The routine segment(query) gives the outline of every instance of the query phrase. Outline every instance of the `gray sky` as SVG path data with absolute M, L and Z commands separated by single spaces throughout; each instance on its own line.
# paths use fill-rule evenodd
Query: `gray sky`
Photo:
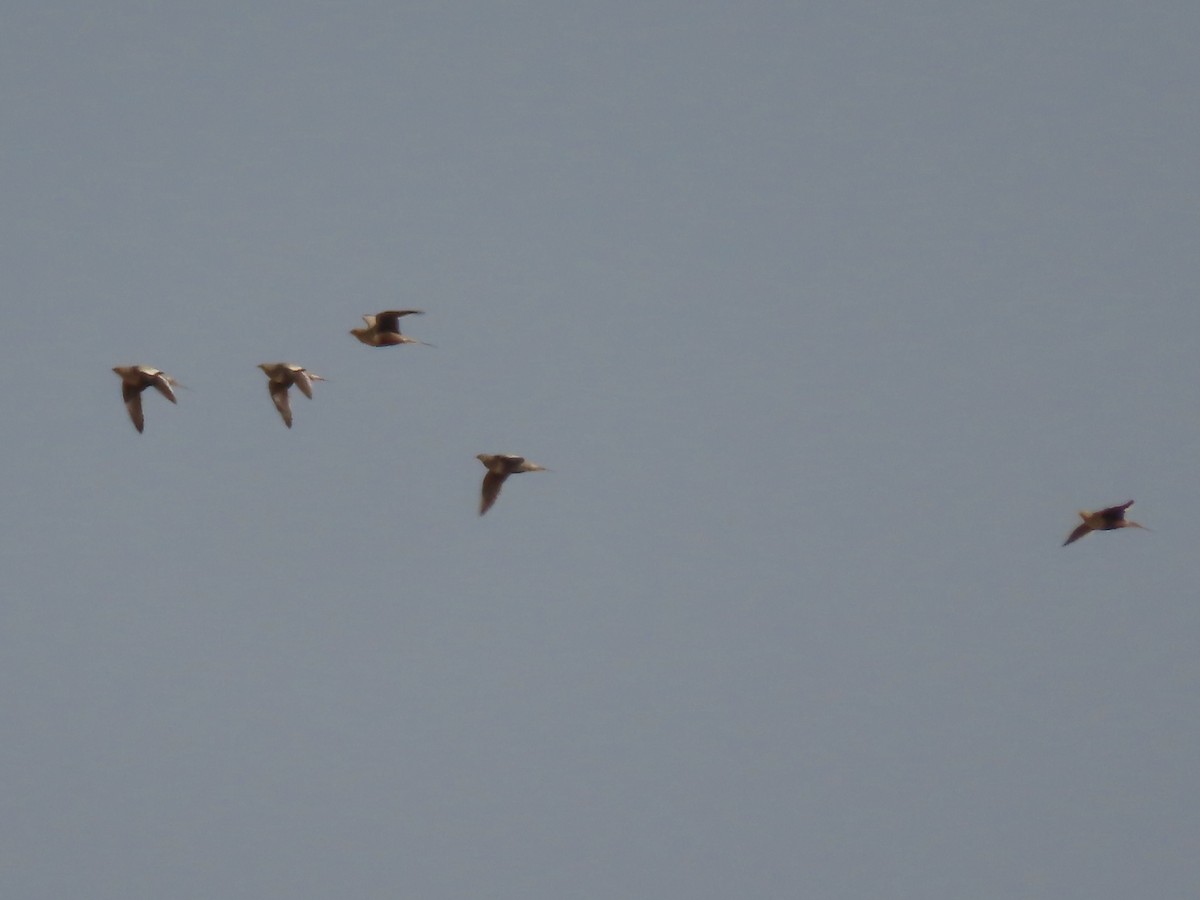
M 1014 898 L 1193 898 L 1199 883 L 1197 509 L 1200 149 L 1200 13 L 1193 3 L 315 3 L 16 3 L 0 15 L 0 91 L 4 120 L 0 373 L 6 382 L 0 621 L 0 894 L 15 898 Z M 130 427 L 111 366 L 156 364 L 185 383 L 176 407 L 147 394 L 145 435 Z M 329 378 L 283 428 L 256 363 L 293 360 Z M 406 330 L 438 346 L 369 350 L 346 334 L 362 314 L 400 305 L 427 309 Z M 523 453 L 555 471 L 514 477 L 488 517 L 476 516 L 481 451 Z M 1098 534 L 1062 550 L 1076 511 L 1131 499 L 1148 532 Z

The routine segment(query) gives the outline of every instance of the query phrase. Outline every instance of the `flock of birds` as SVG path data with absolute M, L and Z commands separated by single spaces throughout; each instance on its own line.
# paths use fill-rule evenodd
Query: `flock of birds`
M 113 371 L 121 378 L 123 400 L 134 426 L 140 434 L 145 428 L 141 394 L 151 386 L 173 403 L 177 402 L 174 390 L 179 382 L 161 370 L 148 365 L 113 366 Z M 294 385 L 309 399 L 313 397 L 312 384 L 324 378 L 294 363 L 277 362 L 258 364 L 267 377 L 270 396 L 285 425 L 291 429 L 293 418 L 289 400 L 289 389 Z M 487 469 L 482 483 L 479 515 L 483 515 L 496 502 L 504 482 L 510 475 L 526 472 L 548 471 L 544 467 L 514 454 L 481 454 L 475 456 Z M 365 327 L 351 329 L 350 333 L 362 343 L 372 347 L 397 346 L 407 344 L 431 345 L 402 333 L 399 322 L 403 316 L 424 314 L 422 310 L 390 310 L 363 316 Z
M 123 399 L 136 430 L 141 433 L 145 427 L 141 393 L 152 386 L 171 402 L 177 403 L 173 389 L 179 382 L 161 370 L 147 365 L 114 366 L 113 371 L 121 378 Z M 294 363 L 277 362 L 258 364 L 267 377 L 270 396 L 286 426 L 291 429 L 293 420 L 288 390 L 294 385 L 309 399 L 313 397 L 312 384 L 324 378 Z M 424 314 L 422 310 L 385 310 L 373 315 L 363 315 L 365 327 L 351 329 L 349 333 L 364 344 L 373 347 L 397 346 L 407 344 L 432 345 L 401 333 L 400 320 L 404 316 Z M 483 515 L 496 502 L 504 482 L 511 475 L 526 472 L 548 471 L 544 467 L 514 454 L 481 454 L 476 457 L 487 469 L 482 484 L 479 514 Z M 1079 511 L 1081 522 L 1069 535 L 1063 545 L 1069 545 L 1093 531 L 1109 531 L 1129 527 L 1145 529 L 1143 525 L 1125 518 L 1125 512 L 1135 501 L 1131 501 L 1094 511 Z

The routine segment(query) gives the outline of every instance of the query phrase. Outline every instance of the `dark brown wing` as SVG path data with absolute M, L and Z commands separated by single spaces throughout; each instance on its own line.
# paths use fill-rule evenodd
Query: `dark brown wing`
M 122 396 L 131 419 L 137 431 L 142 434 L 144 426 L 144 419 L 141 398 L 141 388 L 122 382 Z
M 1089 533 L 1092 529 L 1087 524 L 1081 524 L 1075 528 L 1073 532 L 1068 537 L 1062 546 L 1066 546 L 1074 542 Z
M 1113 525 L 1124 520 L 1125 516 L 1125 511 L 1133 504 L 1132 500 L 1123 504 L 1107 508 L 1101 511 L 1101 517 L 1106 525 Z
M 488 511 L 495 502 L 499 495 L 507 474 L 497 474 L 489 470 L 483 479 L 480 512 L 481 516 Z
M 376 315 L 376 323 L 377 331 L 381 333 L 386 333 L 401 334 L 399 318 L 409 315 L 423 314 L 423 310 L 389 310 L 381 312 Z
M 292 413 L 290 408 L 288 392 L 288 384 L 270 380 L 269 385 L 270 394 L 275 406 L 280 414 L 285 424 L 288 428 L 292 428 Z

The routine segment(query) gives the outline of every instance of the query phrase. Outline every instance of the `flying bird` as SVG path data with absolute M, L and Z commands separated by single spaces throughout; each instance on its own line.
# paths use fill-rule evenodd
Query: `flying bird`
M 1082 521 L 1071 533 L 1063 544 L 1065 547 L 1093 531 L 1106 531 L 1129 527 L 1141 528 L 1148 531 L 1143 525 L 1125 518 L 1125 512 L 1135 502 L 1131 500 L 1123 504 L 1106 508 L 1096 511 L 1079 511 L 1078 515 Z
M 547 471 L 543 466 L 527 461 L 524 457 L 508 454 L 478 454 L 476 458 L 487 468 L 487 473 L 483 478 L 480 511 L 481 516 L 488 511 L 495 502 L 507 477 L 512 474 L 526 472 Z
M 164 396 L 173 403 L 177 402 L 172 388 L 179 382 L 158 369 L 144 365 L 114 366 L 113 370 L 122 380 L 122 396 L 131 419 L 137 431 L 142 434 L 144 426 L 144 418 L 141 399 L 141 394 L 147 387 L 154 387 Z
M 350 333 L 363 343 L 375 347 L 390 346 L 406 344 L 421 344 L 427 346 L 434 346 L 401 333 L 399 319 L 404 316 L 425 314 L 423 310 L 390 310 L 371 315 L 362 316 L 367 327 L 351 329 Z
M 310 372 L 301 366 L 289 363 L 278 362 L 258 365 L 268 377 L 268 386 L 271 397 L 287 428 L 292 428 L 292 414 L 289 402 L 289 388 L 295 384 L 307 398 L 312 399 L 312 382 L 325 380 L 323 377 Z

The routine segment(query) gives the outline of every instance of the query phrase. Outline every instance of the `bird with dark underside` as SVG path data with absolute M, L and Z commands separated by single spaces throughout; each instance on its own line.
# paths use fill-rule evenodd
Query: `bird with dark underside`
M 156 368 L 144 365 L 114 366 L 113 371 L 122 379 L 122 396 L 129 415 L 137 431 L 142 434 L 144 427 L 144 418 L 141 395 L 146 388 L 154 387 L 172 403 L 177 403 L 173 388 L 179 384 L 175 379 Z
M 488 469 L 483 479 L 479 514 L 483 516 L 492 506 L 498 497 L 504 482 L 510 475 L 526 472 L 548 471 L 545 467 L 531 462 L 520 456 L 509 454 L 478 454 L 476 458 Z
M 399 321 L 404 316 L 425 314 L 422 310 L 385 310 L 376 314 L 363 316 L 366 327 L 351 329 L 350 333 L 363 343 L 373 347 L 393 346 L 407 344 L 420 344 L 426 346 L 435 346 L 405 335 L 401 331 Z
M 1132 527 L 1150 531 L 1145 526 L 1125 518 L 1126 510 L 1135 502 L 1131 500 L 1122 504 L 1095 511 L 1078 511 L 1081 522 L 1071 533 L 1064 542 L 1063 546 L 1067 546 L 1093 531 L 1109 531 L 1123 528 Z

